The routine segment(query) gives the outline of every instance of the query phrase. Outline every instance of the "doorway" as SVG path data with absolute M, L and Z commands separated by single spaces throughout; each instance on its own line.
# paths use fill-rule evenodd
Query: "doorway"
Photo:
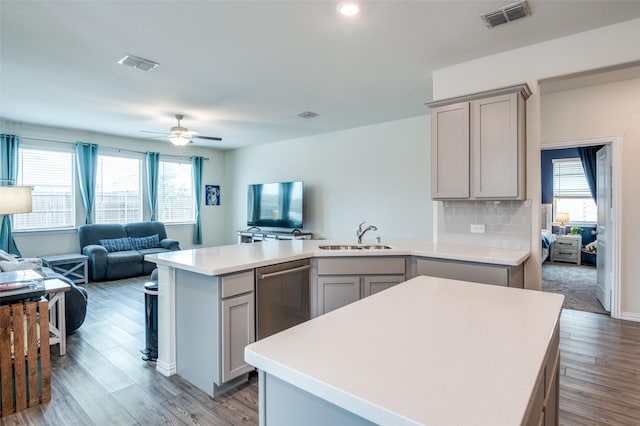
M 613 184 L 614 176 L 619 173 L 619 162 L 614 160 L 614 155 L 619 149 L 617 138 L 608 138 L 547 144 L 541 152 L 542 200 L 542 227 L 553 234 L 548 254 L 542 264 L 542 291 L 561 293 L 565 296 L 564 308 L 617 316 L 620 304 L 617 277 L 618 258 L 617 253 L 616 200 Z M 590 151 L 594 170 L 597 163 L 597 172 L 584 170 L 590 167 L 579 158 L 586 151 Z M 597 194 L 579 183 L 579 179 L 591 180 Z M 590 177 L 577 178 L 578 167 Z

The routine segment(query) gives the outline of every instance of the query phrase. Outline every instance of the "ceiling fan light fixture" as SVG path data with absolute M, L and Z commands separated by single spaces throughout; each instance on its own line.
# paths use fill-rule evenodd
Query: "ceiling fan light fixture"
M 181 132 L 172 132 L 169 136 L 169 138 L 170 142 L 177 146 L 184 146 L 190 143 L 192 141 Z

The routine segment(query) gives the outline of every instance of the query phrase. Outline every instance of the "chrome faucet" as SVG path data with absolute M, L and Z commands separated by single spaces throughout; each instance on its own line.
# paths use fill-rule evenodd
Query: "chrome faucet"
M 357 245 L 362 243 L 362 238 L 366 232 L 370 230 L 375 231 L 377 230 L 377 227 L 372 225 L 369 226 L 364 229 L 361 227 L 367 222 L 363 222 L 359 224 L 357 230 L 356 228 L 356 232 L 357 238 L 356 236 L 356 241 Z

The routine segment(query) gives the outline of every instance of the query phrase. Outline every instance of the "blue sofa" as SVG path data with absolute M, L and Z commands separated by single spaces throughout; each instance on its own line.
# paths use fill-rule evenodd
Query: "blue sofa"
M 167 238 L 166 230 L 163 222 L 138 222 L 125 224 L 95 224 L 83 225 L 78 228 L 78 233 L 81 252 L 88 256 L 89 277 L 91 281 L 113 280 L 144 275 L 149 275 L 156 266 L 155 264 L 144 260 L 144 255 L 180 250 L 179 244 L 177 240 Z

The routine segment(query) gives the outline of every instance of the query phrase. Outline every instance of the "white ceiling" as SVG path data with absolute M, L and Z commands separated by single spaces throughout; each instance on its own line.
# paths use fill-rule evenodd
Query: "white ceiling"
M 223 137 L 223 142 L 200 141 L 196 144 L 226 149 L 272 142 L 427 114 L 424 103 L 432 100 L 432 71 L 459 62 L 619 22 L 640 17 L 640 1 L 529 0 L 533 16 L 491 29 L 486 28 L 479 14 L 507 5 L 511 1 L 364 1 L 361 14 L 350 20 L 336 14 L 336 1 L 203 1 L 56 1 L 0 0 L 0 119 L 78 129 L 139 138 L 147 136 L 139 130 L 163 132 L 175 124 L 174 113 L 184 113 L 183 125 L 204 135 Z M 149 73 L 120 65 L 116 62 L 127 53 L 159 62 L 160 66 Z M 295 115 L 306 110 L 320 114 L 315 119 L 303 119 Z

